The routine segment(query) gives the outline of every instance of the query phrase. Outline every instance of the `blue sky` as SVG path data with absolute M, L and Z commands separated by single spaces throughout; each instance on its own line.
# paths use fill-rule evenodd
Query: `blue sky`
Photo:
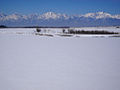
M 113 14 L 120 14 L 120 0 L 0 0 L 0 12 L 8 14 L 15 13 L 25 14 L 40 13 L 40 14 L 51 11 L 58 13 L 75 14 L 83 14 L 91 12 L 95 12 L 102 11 L 107 12 Z

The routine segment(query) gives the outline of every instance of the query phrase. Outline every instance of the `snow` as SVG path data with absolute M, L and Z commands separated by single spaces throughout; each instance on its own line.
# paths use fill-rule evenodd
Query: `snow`
M 102 12 L 98 12 L 96 13 L 88 13 L 83 16 L 85 17 L 89 17 L 98 19 L 105 18 L 116 18 L 117 20 L 118 16 L 115 16 L 108 13 Z
M 71 27 L 73 28 L 40 28 L 41 30 L 40 34 L 54 35 L 52 36 L 57 37 L 58 37 L 62 35 L 64 36 L 66 34 L 63 34 L 63 30 L 65 30 L 65 32 L 69 29 L 77 30 L 92 31 L 101 31 L 105 30 L 103 31 L 115 32 L 119 32 L 120 34 L 120 28 L 112 27 L 83 27 L 77 28 Z M 36 31 L 36 28 L 4 28 L 0 29 L 0 34 L 10 34 L 25 35 L 33 35 L 31 36 L 35 35 Z M 103 37 L 116 36 L 114 35 L 109 34 L 111 35 L 99 35 L 101 34 L 97 35 L 89 34 L 90 35 L 86 34 L 87 35 L 83 34 L 79 34 L 81 35 L 70 35 L 73 37 Z
M 50 27 L 54 26 L 58 27 L 63 26 L 70 26 L 74 27 L 87 26 L 120 26 L 120 15 L 118 14 L 114 15 L 107 13 L 103 12 L 89 13 L 82 15 L 83 14 L 72 15 L 68 15 L 63 13 L 63 14 L 51 12 L 45 12 L 47 13 L 39 14 L 35 14 L 37 13 L 25 15 L 23 14 L 13 14 L 15 13 L 8 15 L 0 14 L 0 23 L 1 25 L 5 25 L 9 27 L 10 26 L 17 26 L 15 27 L 20 26 L 52 26 Z
M 27 35 L 35 33 L 33 32 L 36 31 L 36 28 L 4 28 L 0 29 L 0 34 L 20 34 Z
M 10 15 L 5 15 L 2 13 L 0 13 L 0 21 L 17 20 L 19 21 L 19 19 L 23 20 L 21 19 L 25 20 L 29 19 L 33 20 L 32 19 L 36 20 L 36 19 L 40 20 L 41 19 L 46 19 L 44 20 L 48 19 L 46 20 L 51 19 L 56 19 L 54 20 L 59 19 L 61 18 L 66 20 L 67 19 L 75 17 L 73 16 L 75 15 L 69 15 L 71 16 L 64 14 L 57 13 L 51 12 L 47 12 L 43 14 L 39 14 L 27 15 L 14 14 L 14 13 Z M 107 18 L 120 19 L 120 15 L 119 14 L 117 15 L 112 15 L 108 13 L 102 12 L 98 12 L 94 13 L 89 13 L 82 15 L 83 14 L 76 15 L 76 17 L 80 18 L 81 17 L 86 17 L 89 18 L 87 17 L 98 19 Z M 36 17 L 33 17 L 34 16 Z
M 38 19 L 48 19 L 46 20 L 51 19 L 56 19 L 54 20 L 59 19 L 64 19 L 62 18 L 66 19 L 64 20 L 69 19 L 69 16 L 65 14 L 56 13 L 52 12 L 48 12 L 43 14 L 39 16 L 38 15 Z
M 59 15 L 55 13 L 51 12 L 48 12 L 44 14 L 38 17 L 40 18 L 37 19 L 43 19 L 41 18 L 50 19 L 55 19 L 60 18 L 61 15 Z
M 0 29 L 0 90 L 120 90 L 120 84 L 119 86 L 120 80 L 120 54 L 119 56 L 120 50 L 120 39 L 118 38 L 93 38 L 85 37 L 87 38 L 80 37 L 82 38 L 68 37 L 41 37 L 30 33 L 34 31 L 34 29 L 23 29 L 17 28 L 19 29 L 10 29 L 5 31 L 7 32 L 1 33 L 2 32 Z M 23 32 L 26 34 L 16 34 L 17 30 L 19 32 Z M 11 30 L 13 33 L 9 33 Z

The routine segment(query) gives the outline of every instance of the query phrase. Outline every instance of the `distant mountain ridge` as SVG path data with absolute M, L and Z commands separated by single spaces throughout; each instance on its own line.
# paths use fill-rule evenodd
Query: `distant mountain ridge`
M 120 15 L 112 15 L 108 13 L 102 12 L 92 13 L 88 13 L 84 15 L 70 15 L 62 14 L 51 12 L 46 12 L 48 13 L 40 14 L 36 14 L 26 15 L 14 14 L 8 15 L 1 13 L 0 14 L 0 25 L 15 26 L 69 26 L 73 27 L 88 26 L 112 26 L 116 25 L 116 26 L 120 25 Z

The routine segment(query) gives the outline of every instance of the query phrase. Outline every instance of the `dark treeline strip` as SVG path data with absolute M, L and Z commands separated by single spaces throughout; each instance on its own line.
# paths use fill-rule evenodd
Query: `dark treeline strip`
M 94 30 L 96 31 L 91 31 L 79 30 L 68 30 L 67 34 L 118 34 L 120 33 L 114 32 L 105 31 L 103 30 L 104 31 L 100 31 Z
M 0 25 L 0 28 L 6 28 L 8 27 L 4 25 Z
M 66 26 L 61 27 L 63 26 L 60 27 L 50 26 L 29 26 L 25 27 L 22 28 L 26 28 L 71 28 Z

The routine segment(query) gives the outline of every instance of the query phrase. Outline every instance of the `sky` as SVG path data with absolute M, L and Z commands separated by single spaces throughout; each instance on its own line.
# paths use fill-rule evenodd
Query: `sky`
M 7 14 L 17 13 L 24 14 L 30 14 L 37 13 L 41 14 L 47 12 L 51 12 L 49 11 L 53 12 L 60 13 L 71 14 L 69 15 L 74 14 L 83 14 L 93 12 L 93 13 L 95 12 L 99 12 L 101 11 L 113 14 L 120 14 L 120 0 L 0 0 L 0 12 Z

